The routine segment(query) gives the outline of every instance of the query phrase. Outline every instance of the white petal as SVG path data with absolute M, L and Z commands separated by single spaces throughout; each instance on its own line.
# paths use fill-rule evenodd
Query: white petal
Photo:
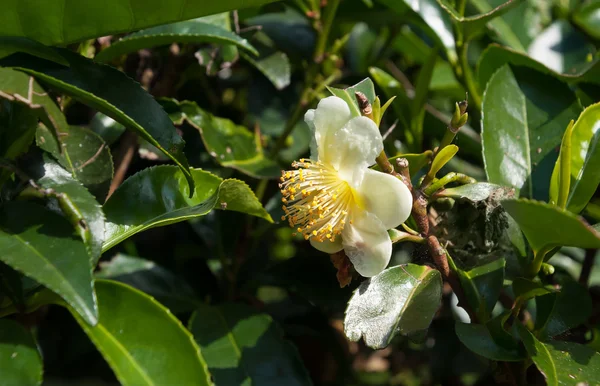
M 357 272 L 364 277 L 371 277 L 376 275 L 382 271 L 388 264 L 390 260 L 392 252 L 392 243 L 386 229 L 380 220 L 374 215 L 370 213 L 359 210 L 353 218 L 353 224 L 347 224 L 342 233 L 342 243 L 346 254 L 349 258 Z
M 329 148 L 334 147 L 333 138 L 334 134 L 343 127 L 350 120 L 351 116 L 350 108 L 345 101 L 338 97 L 333 96 L 322 99 L 319 103 L 315 111 L 314 116 L 315 137 L 319 155 L 319 160 L 328 163 Z
M 352 119 L 340 130 L 335 133 L 334 140 L 335 146 L 329 149 L 331 163 L 340 173 L 341 178 L 347 181 L 354 187 L 361 183 L 365 168 L 375 163 L 375 159 L 383 149 L 382 137 L 377 126 L 370 118 L 360 116 Z
M 372 213 L 380 219 L 386 229 L 395 228 L 407 220 L 411 212 L 413 199 L 412 195 L 406 185 L 397 178 L 391 175 L 370 169 L 366 169 L 362 182 L 356 189 L 366 210 Z
M 331 254 L 341 251 L 343 248 L 341 239 L 342 238 L 338 237 L 332 242 L 328 240 L 321 242 L 317 241 L 312 238 L 310 240 L 311 245 L 318 250 L 326 253 Z
M 311 132 L 310 149 L 310 158 L 314 160 L 318 160 L 318 149 L 316 137 L 316 132 L 314 123 L 315 111 L 314 109 L 309 109 L 305 114 L 304 119 L 308 126 Z

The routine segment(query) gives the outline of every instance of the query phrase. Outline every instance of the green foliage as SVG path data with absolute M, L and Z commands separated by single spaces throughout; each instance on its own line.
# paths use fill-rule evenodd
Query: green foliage
M 171 313 L 152 298 L 128 286 L 109 280 L 98 280 L 95 285 L 98 298 L 98 306 L 100 317 L 97 324 L 93 327 L 84 322 L 78 315 L 73 314 L 81 327 L 96 346 L 115 373 L 122 385 L 184 384 L 211 385 L 205 361 L 191 335 Z M 139 323 L 139 318 L 143 317 L 143 327 Z M 169 366 L 170 371 L 164 371 L 164 366 Z M 152 346 L 152 351 L 146 348 Z
M 287 385 L 306 385 L 311 383 L 307 373 L 300 362 L 295 348 L 283 339 L 279 328 L 269 315 L 256 313 L 250 307 L 231 304 L 224 304 L 218 307 L 205 305 L 200 306 L 194 313 L 189 323 L 189 328 L 199 346 L 211 372 L 215 384 L 258 384 L 265 385 L 281 382 Z
M 598 296 L 600 235 L 599 147 L 600 107 L 599 8 L 595 1 L 489 0 L 295 0 L 288 3 L 258 0 L 120 2 L 116 0 L 54 3 L 7 0 L 0 15 L 0 384 L 52 384 L 198 385 L 595 384 L 600 383 Z M 356 150 L 381 149 L 378 141 L 345 118 L 306 113 L 331 94 L 343 99 L 354 118 L 363 115 L 378 125 L 384 149 L 366 164 Z M 380 258 L 383 271 L 362 278 L 355 269 L 370 263 Z M 383 230 L 403 205 L 411 214 L 404 224 Z M 329 256 L 313 244 L 319 232 L 339 244 L 327 244 Z M 319 161 L 317 152 L 340 156 Z
M 428 267 L 410 264 L 387 269 L 378 275 L 363 282 L 355 292 L 346 309 L 344 328 L 347 337 L 353 341 L 357 341 L 362 337 L 368 346 L 374 348 L 382 348 L 387 346 L 398 332 L 403 335 L 415 334 L 427 329 L 439 305 L 442 287 L 439 272 Z
M 40 385 L 42 381 L 42 360 L 34 339 L 30 333 L 25 328 L 14 321 L 3 318 L 0 322 L 0 371 L 2 375 L 3 382 L 10 384 L 16 384 L 25 386 L 34 385 Z

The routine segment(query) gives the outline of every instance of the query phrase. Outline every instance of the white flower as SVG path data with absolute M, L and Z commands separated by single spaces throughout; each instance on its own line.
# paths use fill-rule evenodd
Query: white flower
M 283 172 L 280 185 L 283 196 L 284 210 L 289 223 L 319 250 L 331 254 L 343 249 L 359 274 L 368 278 L 379 273 L 388 265 L 392 251 L 392 242 L 386 230 L 399 226 L 409 217 L 412 205 L 412 195 L 406 186 L 394 176 L 369 169 L 383 148 L 382 137 L 376 124 L 367 117 L 353 117 L 347 104 L 340 98 L 332 96 L 321 100 L 315 110 L 309 110 L 304 117 L 314 134 L 311 146 L 311 160 L 303 159 L 291 165 L 297 170 Z

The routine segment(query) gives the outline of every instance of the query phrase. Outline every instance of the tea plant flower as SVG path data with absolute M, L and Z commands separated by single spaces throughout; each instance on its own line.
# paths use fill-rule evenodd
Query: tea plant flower
M 409 217 L 412 204 L 412 195 L 406 186 L 394 176 L 370 169 L 383 148 L 382 137 L 376 124 L 366 116 L 352 117 L 349 106 L 340 98 L 332 96 L 321 100 L 315 110 L 309 110 L 304 118 L 314 134 L 311 144 L 311 159 L 301 159 L 292 163 L 295 170 L 282 172 L 280 188 L 282 192 L 285 215 L 291 227 L 296 228 L 316 249 L 331 254 L 343 249 L 360 275 L 367 277 L 374 276 L 383 270 L 389 262 L 392 251 L 392 242 L 386 230 L 399 226 Z

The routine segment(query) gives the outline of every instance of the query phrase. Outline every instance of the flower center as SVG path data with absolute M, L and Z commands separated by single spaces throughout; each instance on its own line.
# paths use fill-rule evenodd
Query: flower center
M 300 159 L 300 163 L 295 161 L 291 165 L 298 170 L 283 171 L 282 174 L 280 187 L 282 194 L 283 209 L 285 213 L 281 220 L 287 219 L 291 227 L 302 233 L 307 240 L 311 238 L 321 242 L 327 240 L 334 241 L 336 236 L 340 234 L 346 223 L 351 208 L 357 203 L 353 190 L 346 181 L 340 179 L 337 170 L 330 166 L 321 162 L 307 159 Z

